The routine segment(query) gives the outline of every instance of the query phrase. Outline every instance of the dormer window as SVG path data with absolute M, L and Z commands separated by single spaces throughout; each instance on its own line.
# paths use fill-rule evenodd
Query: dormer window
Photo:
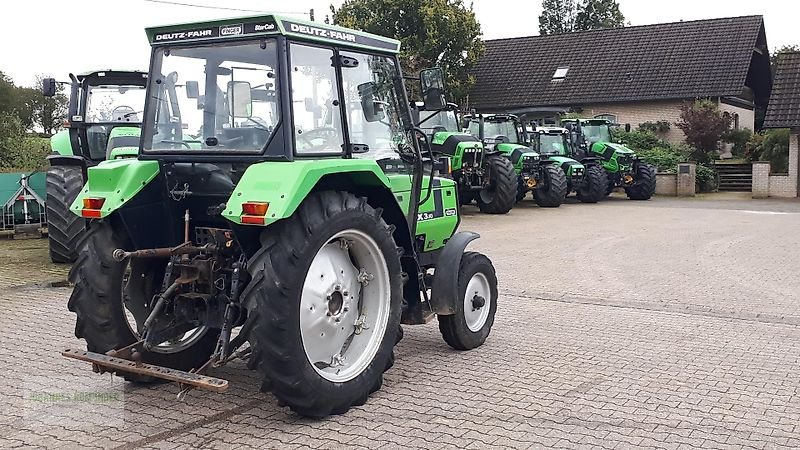
M 553 76 L 553 80 L 562 80 L 566 77 L 569 70 L 569 66 L 562 66 L 557 68 Z

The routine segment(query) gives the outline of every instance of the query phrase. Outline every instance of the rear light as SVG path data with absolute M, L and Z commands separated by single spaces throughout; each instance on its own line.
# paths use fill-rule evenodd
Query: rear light
M 81 216 L 87 218 L 101 218 L 101 209 L 105 201 L 105 198 L 98 198 L 88 197 L 83 199 L 83 208 L 81 212 Z
M 265 202 L 246 202 L 242 204 L 242 210 L 241 221 L 243 224 L 262 225 L 266 222 L 264 218 L 267 214 L 269 203 Z
M 94 198 L 88 197 L 83 199 L 83 209 L 97 210 L 101 209 L 104 203 L 105 199 L 103 198 Z

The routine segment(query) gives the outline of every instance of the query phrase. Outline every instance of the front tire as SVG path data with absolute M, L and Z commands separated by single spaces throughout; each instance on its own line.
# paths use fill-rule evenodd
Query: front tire
M 656 188 L 656 176 L 654 167 L 652 165 L 643 163 L 638 165 L 635 175 L 633 185 L 625 189 L 628 198 L 632 200 L 648 200 L 654 195 Z
M 583 183 L 577 192 L 577 196 L 580 201 L 586 203 L 596 203 L 603 199 L 606 195 L 610 194 L 608 177 L 606 172 L 600 165 L 590 165 L 585 170 Z
M 69 274 L 69 280 L 76 285 L 68 301 L 68 309 L 76 314 L 75 336 L 86 340 L 88 351 L 104 354 L 108 351 L 125 347 L 139 340 L 133 329 L 137 326 L 130 322 L 143 323 L 150 311 L 146 305 L 152 306 L 152 299 L 159 288 L 164 274 L 164 265 L 149 259 L 132 260 L 128 271 L 128 263 L 115 261 L 111 256 L 115 248 L 131 248 L 128 240 L 106 220 L 91 223 L 80 245 L 79 255 Z M 162 346 L 155 346 L 152 352 L 141 348 L 142 362 L 186 371 L 199 367 L 208 361 L 216 346 L 218 330 L 198 330 L 196 334 L 187 333 L 185 342 L 166 343 Z M 154 378 L 135 374 L 121 374 L 127 381 L 150 382 Z
M 510 160 L 501 155 L 496 154 L 487 156 L 485 165 L 489 178 L 489 185 L 487 186 L 476 195 L 476 201 L 481 212 L 491 214 L 507 214 L 512 208 L 516 201 L 517 189 L 517 177 L 513 166 Z
M 69 208 L 82 189 L 84 182 L 81 168 L 73 166 L 53 166 L 48 169 L 46 180 L 46 208 L 48 227 L 49 255 L 52 262 L 57 263 L 73 263 L 77 258 L 77 245 L 85 231 L 85 219 L 71 212 Z
M 458 286 L 460 298 L 464 301 L 457 302 L 454 315 L 437 316 L 440 331 L 446 343 L 456 350 L 469 350 L 478 347 L 484 343 L 488 336 L 493 325 L 497 304 L 497 281 L 494 267 L 488 257 L 476 252 L 465 252 L 461 259 L 459 270 Z
M 402 297 L 402 279 L 399 252 L 392 236 L 392 230 L 383 219 L 380 212 L 369 205 L 366 200 L 346 192 L 325 191 L 310 195 L 292 216 L 266 229 L 261 236 L 261 248 L 247 265 L 252 278 L 243 296 L 253 325 L 247 337 L 253 351 L 247 366 L 260 372 L 265 379 L 261 390 L 270 390 L 284 404 L 303 416 L 318 417 L 344 413 L 352 406 L 364 404 L 370 394 L 381 387 L 384 373 L 394 362 L 393 348 L 399 337 Z
M 543 173 L 543 183 L 534 192 L 534 198 L 536 202 L 540 207 L 555 208 L 561 205 L 566 197 L 567 191 L 567 180 L 564 172 L 557 164 L 548 164 L 543 166 L 542 175 Z

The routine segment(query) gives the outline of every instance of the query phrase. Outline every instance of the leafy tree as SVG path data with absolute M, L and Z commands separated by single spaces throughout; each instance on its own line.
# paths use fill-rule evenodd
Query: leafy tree
M 482 31 L 471 6 L 466 7 L 463 0 L 345 0 L 338 10 L 331 5 L 332 19 L 335 24 L 395 38 L 401 41 L 401 51 L 400 58 L 403 71 L 408 74 L 415 74 L 425 68 L 437 66 L 442 68 L 449 92 L 453 100 L 463 103 L 475 80 L 468 72 L 483 53 Z
M 698 100 L 693 103 L 685 102 L 680 109 L 680 120 L 676 123 L 677 127 L 683 131 L 686 136 L 686 141 L 692 148 L 691 158 L 700 163 L 707 163 L 711 160 L 710 152 L 717 150 L 717 144 L 723 135 L 730 127 L 732 119 L 728 116 L 723 116 L 717 104 L 709 100 Z
M 575 20 L 575 31 L 582 31 L 598 29 L 625 27 L 625 18 L 621 11 L 617 0 L 585 0 L 579 5 Z
M 784 45 L 781 47 L 774 50 L 770 55 L 770 63 L 774 75 L 777 64 L 779 58 L 781 54 L 800 51 L 800 45 L 796 45 L 792 44 L 793 45 Z
M 565 33 L 574 31 L 577 11 L 577 7 L 576 0 L 543 0 L 542 5 L 543 10 L 539 18 L 539 35 L 549 35 Z

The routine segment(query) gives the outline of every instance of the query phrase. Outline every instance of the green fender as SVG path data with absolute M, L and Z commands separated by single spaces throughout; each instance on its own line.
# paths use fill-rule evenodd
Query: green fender
M 68 130 L 62 130 L 51 136 L 50 141 L 51 151 L 60 155 L 65 156 L 71 156 L 75 154 L 71 146 L 71 144 Z
M 71 206 L 71 211 L 80 217 L 83 204 L 83 199 L 88 197 L 105 199 L 101 212 L 101 218 L 106 217 L 112 212 L 118 209 L 137 194 L 159 174 L 159 165 L 157 161 L 141 161 L 137 159 L 128 158 L 124 159 L 105 161 L 87 170 L 87 182 L 83 189 Z
M 265 162 L 254 164 L 248 167 L 226 204 L 223 216 L 234 223 L 241 224 L 242 204 L 246 202 L 269 202 L 267 214 L 264 222 L 265 226 L 292 215 L 297 208 L 320 180 L 326 175 L 341 174 L 348 176 L 354 184 L 386 187 L 390 190 L 390 182 L 375 160 L 365 159 L 338 159 L 298 160 L 291 162 Z

